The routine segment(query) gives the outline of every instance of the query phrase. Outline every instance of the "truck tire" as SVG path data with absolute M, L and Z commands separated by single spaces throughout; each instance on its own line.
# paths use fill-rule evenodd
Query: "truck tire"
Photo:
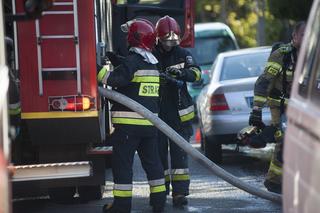
M 50 197 L 51 200 L 57 203 L 69 203 L 73 201 L 75 193 L 76 193 L 76 187 L 60 187 L 56 188 L 50 188 L 48 189 L 48 193 Z
M 222 163 L 222 144 L 218 141 L 217 137 L 211 137 L 213 138 L 209 141 L 207 137 L 205 135 L 203 138 L 204 152 L 205 156 L 209 159 L 215 163 Z
M 100 185 L 93 185 L 91 186 L 80 186 L 78 187 L 78 191 L 80 198 L 80 199 L 82 202 L 86 202 L 94 200 L 98 200 L 102 199 L 103 194 L 104 190 L 104 187 Z

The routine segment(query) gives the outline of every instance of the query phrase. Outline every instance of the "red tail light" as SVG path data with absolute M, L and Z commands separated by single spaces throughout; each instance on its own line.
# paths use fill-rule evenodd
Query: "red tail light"
M 224 94 L 218 94 L 216 95 L 212 95 L 211 100 L 210 111 L 222 111 L 229 110 L 229 108 L 226 100 Z
M 95 108 L 95 100 L 93 97 L 87 96 L 62 96 L 58 97 L 49 97 L 49 110 L 52 111 L 84 111 L 91 110 Z

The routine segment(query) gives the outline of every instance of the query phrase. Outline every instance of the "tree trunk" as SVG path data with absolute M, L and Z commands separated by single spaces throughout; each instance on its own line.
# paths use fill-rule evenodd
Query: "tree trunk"
M 265 0 L 256 0 L 256 9 L 258 17 L 257 32 L 257 40 L 258 46 L 262 46 L 265 45 L 266 41 L 265 36 Z

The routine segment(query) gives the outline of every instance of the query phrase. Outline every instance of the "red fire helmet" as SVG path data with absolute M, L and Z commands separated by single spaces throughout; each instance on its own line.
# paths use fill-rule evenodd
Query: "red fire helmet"
M 163 44 L 167 46 L 175 46 L 179 45 L 181 40 L 180 38 L 181 30 L 180 32 L 180 27 L 174 18 L 171 17 L 167 15 L 161 18 L 160 18 L 156 24 L 156 31 L 158 40 Z
M 130 22 L 132 23 L 127 22 L 128 24 L 128 35 L 127 39 L 130 46 L 131 47 L 137 47 L 150 51 L 153 49 L 156 39 L 156 35 L 154 26 L 153 25 L 150 21 L 142 19 L 137 19 Z

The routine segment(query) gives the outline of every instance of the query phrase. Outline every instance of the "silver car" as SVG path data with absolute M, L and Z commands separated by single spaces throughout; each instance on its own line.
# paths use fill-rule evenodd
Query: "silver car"
M 253 102 L 253 93 L 254 85 L 258 77 L 263 71 L 269 55 L 271 51 L 271 47 L 258 47 L 232 51 L 219 54 L 211 68 L 210 73 L 211 78 L 209 84 L 204 87 L 197 100 L 197 106 L 200 130 L 201 132 L 201 144 L 206 156 L 213 161 L 218 163 L 222 161 L 222 144 L 229 144 L 236 143 L 236 135 L 240 130 L 248 125 L 248 120 L 251 110 Z M 269 125 L 271 118 L 270 111 L 264 107 L 262 116 L 265 123 Z

